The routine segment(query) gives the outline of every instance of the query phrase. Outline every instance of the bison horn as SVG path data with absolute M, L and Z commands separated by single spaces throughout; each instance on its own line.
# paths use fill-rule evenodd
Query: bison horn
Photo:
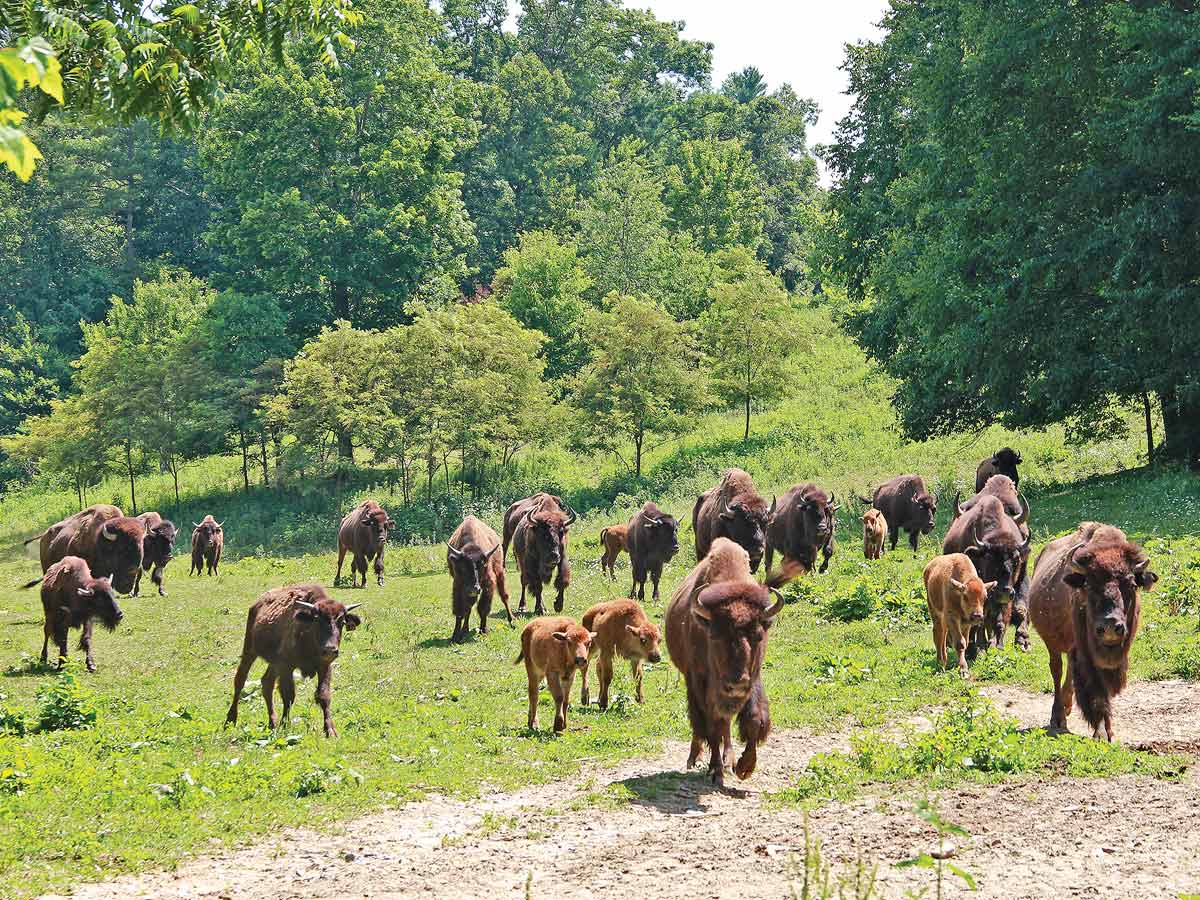
M 198 528 L 200 527 L 200 523 L 193 522 L 194 528 Z
M 956 519 L 963 514 L 963 509 L 960 502 L 961 496 L 961 491 L 956 491 L 954 504 L 955 510 L 955 514 L 954 518 Z
M 727 498 L 722 494 L 719 510 L 719 515 L 721 519 L 731 520 L 734 518 L 734 514 L 729 506 Z
M 115 541 L 117 538 L 117 534 L 111 527 L 111 523 L 107 523 L 101 527 L 101 534 L 104 539 L 111 541 Z
M 316 604 L 300 600 L 296 600 L 295 605 L 311 611 L 316 611 Z
M 1138 561 L 1133 567 L 1134 574 L 1143 574 L 1149 565 L 1149 558 L 1148 557 Z
M 1068 563 L 1073 571 L 1080 574 L 1086 574 L 1086 567 L 1076 560 L 1076 553 L 1085 546 L 1085 542 L 1080 542 L 1070 549 L 1066 558 Z
M 772 499 L 772 503 L 769 509 L 768 514 L 769 516 L 774 515 L 777 509 L 777 496 L 773 495 Z
M 448 543 L 447 546 L 450 554 L 452 558 L 457 559 L 461 558 L 463 555 L 462 551 L 459 550 L 452 545 Z
M 363 606 L 363 602 L 359 602 L 350 605 L 345 608 L 345 612 L 350 612 L 362 606 Z
M 1021 506 L 1021 514 L 1013 519 L 1017 525 L 1023 525 L 1028 519 L 1030 509 L 1028 503 L 1023 494 L 1018 494 L 1018 498 Z
M 486 553 L 484 557 L 485 561 L 489 559 L 499 550 L 501 545 L 497 544 L 490 550 Z
M 776 597 L 776 601 L 771 607 L 766 610 L 765 615 L 766 619 L 771 620 L 781 612 L 785 603 L 782 593 L 777 589 L 773 587 L 768 587 L 769 592 Z
M 972 546 L 979 549 L 986 549 L 986 544 L 978 539 L 977 530 L 977 521 L 972 524 L 971 538 Z
M 565 526 L 569 526 L 575 522 L 577 518 L 577 514 L 569 505 L 565 504 L 565 511 L 569 514 L 564 524 Z
M 221 522 L 217 522 L 216 525 L 217 529 L 219 530 L 223 529 L 223 521 Z

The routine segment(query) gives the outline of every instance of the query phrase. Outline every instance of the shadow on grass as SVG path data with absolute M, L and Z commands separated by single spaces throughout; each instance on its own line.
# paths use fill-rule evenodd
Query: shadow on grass
M 20 662 L 6 667 L 3 672 L 4 677 L 26 677 L 56 674 L 60 671 L 56 663 L 43 663 L 39 657 L 31 656 L 23 656 Z

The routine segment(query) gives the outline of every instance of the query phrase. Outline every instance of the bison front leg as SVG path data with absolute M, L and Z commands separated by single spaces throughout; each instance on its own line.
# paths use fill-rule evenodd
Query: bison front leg
M 961 677 L 967 678 L 969 673 L 966 657 L 967 639 L 963 632 L 961 623 L 954 622 L 949 629 L 949 636 L 955 647 L 957 654 L 959 672 Z M 943 668 L 946 668 L 946 651 L 943 644 L 942 657 Z
M 687 681 L 687 693 L 688 711 L 692 734 L 690 750 L 686 765 L 686 769 L 690 770 L 696 763 L 702 750 L 704 739 L 708 732 L 708 724 L 702 700 L 703 694 L 699 690 L 699 685 L 694 684 L 690 678 Z
M 88 672 L 95 672 L 97 668 L 94 659 L 92 649 L 92 641 L 93 623 L 90 618 L 83 624 L 82 628 L 79 648 L 85 652 L 86 668 Z M 63 656 L 64 660 L 66 655 L 64 650 Z
M 539 694 L 540 677 L 527 667 L 528 712 L 527 723 L 528 730 L 532 731 L 536 729 Z
M 709 730 L 706 737 L 710 755 L 708 772 L 713 784 L 720 788 L 724 788 L 725 756 L 726 735 L 729 731 L 729 724 L 727 720 L 717 720 L 709 723 Z
M 769 734 L 771 726 L 768 701 L 762 683 L 757 683 L 752 691 L 751 695 L 738 715 L 739 734 L 745 745 L 734 771 L 739 779 L 745 780 L 755 771 L 757 760 L 757 747 L 764 742 Z
M 565 591 L 570 584 L 571 576 L 571 572 L 568 560 L 564 549 L 563 556 L 558 566 L 555 580 L 556 596 L 554 607 L 556 612 L 560 612 L 564 609 L 565 599 Z
M 640 704 L 644 703 L 643 686 L 643 661 L 639 659 L 632 661 L 631 669 L 635 684 L 635 695 L 636 701 Z
M 384 549 L 381 547 L 374 559 L 374 570 L 377 580 L 377 584 L 380 588 L 384 586 L 384 577 L 385 573 L 384 558 Z M 364 586 L 365 588 L 366 577 L 364 571 Z
M 944 617 L 940 616 L 934 618 L 933 625 L 933 638 L 939 664 L 944 671 L 948 666 L 947 641 L 947 625 Z
M 652 600 L 657 603 L 660 599 L 659 584 L 661 578 L 663 565 L 660 563 L 650 568 L 650 574 L 652 582 Z
M 545 614 L 545 610 L 542 597 L 543 585 L 537 578 L 529 582 L 529 589 L 533 596 L 534 600 L 534 614 L 540 616 Z
M 890 550 L 895 551 L 899 537 L 899 529 L 898 528 L 890 528 L 888 532 L 888 537 L 890 541 Z
M 909 531 L 909 540 L 912 551 L 915 554 L 918 550 L 919 534 L 918 530 Z
M 166 597 L 167 593 L 164 587 L 165 566 L 156 564 L 152 573 L 152 582 L 156 585 L 159 596 Z
M 613 676 L 613 656 L 608 653 L 602 653 L 598 661 L 598 673 L 600 689 L 599 702 L 599 707 L 602 711 L 607 710 L 609 703 L 609 691 Z
M 327 663 L 318 674 L 318 681 L 315 694 L 315 700 L 322 710 L 324 727 L 324 733 L 327 738 L 337 738 L 337 733 L 331 715 L 331 699 L 332 693 L 331 682 L 332 666 Z
M 141 568 L 140 568 L 135 572 L 133 588 L 131 594 L 132 597 L 136 597 L 140 596 L 140 582 L 142 578 L 143 572 Z
M 479 622 L 479 630 L 480 634 L 487 634 L 488 630 L 488 620 L 490 613 L 492 602 L 492 592 L 490 588 L 485 587 L 481 592 L 476 605 L 476 611 Z M 464 623 L 466 632 L 469 633 L 469 626 L 470 608 L 468 608 L 466 622 Z
M 1012 606 L 1011 620 L 1015 630 L 1014 646 L 1022 652 L 1028 652 L 1030 648 L 1029 631 L 1028 598 L 1029 582 L 1027 578 L 1021 580 L 1015 588 Z
M 564 731 L 566 727 L 565 694 L 563 681 L 559 674 L 554 672 L 548 672 L 546 676 L 547 685 L 554 701 L 555 709 L 555 714 L 553 730 L 557 733 Z

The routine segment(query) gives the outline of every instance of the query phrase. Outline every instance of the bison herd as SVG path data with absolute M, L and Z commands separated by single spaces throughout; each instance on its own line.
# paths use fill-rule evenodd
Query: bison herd
M 746 471 L 732 469 L 695 501 L 691 518 L 696 564 L 670 597 L 661 631 L 641 607 L 648 579 L 656 602 L 663 568 L 679 552 L 679 521 L 649 501 L 627 521 L 601 530 L 601 570 L 615 579 L 615 560 L 627 551 L 633 576 L 628 598 L 593 605 L 578 622 L 562 614 L 571 577 L 567 538 L 577 515 L 561 497 L 539 492 L 508 507 L 502 536 L 475 516 L 467 516 L 445 545 L 456 643 L 469 638 L 473 611 L 484 634 L 496 594 L 511 626 L 514 620 L 505 579 L 505 563 L 511 546 L 522 586 L 517 612 L 525 612 L 527 591 L 533 595 L 535 617 L 523 629 L 517 663 L 524 663 L 528 682 L 528 726 L 535 728 L 540 685 L 544 679 L 555 702 L 554 731 L 565 730 L 575 675 L 581 674 L 581 701 L 589 703 L 589 667 L 596 662 L 600 710 L 608 708 L 615 658 L 630 662 L 640 704 L 643 664 L 660 662 L 660 639 L 685 682 L 692 735 L 689 768 L 708 750 L 708 772 L 721 785 L 728 769 L 745 779 L 755 770 L 757 750 L 770 732 L 769 704 L 761 677 L 771 625 L 784 607 L 779 588 L 795 576 L 825 571 L 836 548 L 836 498 L 812 483 L 799 484 L 767 503 Z M 1014 625 L 1016 647 L 1027 649 L 1030 622 L 1048 647 L 1055 690 L 1050 727 L 1064 729 L 1076 694 L 1095 736 L 1112 737 L 1111 698 L 1124 687 L 1129 650 L 1139 622 L 1140 595 L 1157 581 L 1144 551 L 1114 527 L 1091 522 L 1046 545 L 1029 575 L 1030 506 L 1018 489 L 1020 454 L 1007 447 L 979 464 L 975 496 L 956 503 L 940 554 L 925 566 L 924 581 L 938 660 L 946 668 L 952 651 L 963 676 L 980 650 L 1003 647 L 1008 626 Z M 41 584 L 44 619 L 43 663 L 52 638 L 65 661 L 68 629 L 79 629 L 89 671 L 95 669 L 91 639 L 94 620 L 111 630 L 123 620 L 116 593 L 137 595 L 144 570 L 165 597 L 163 578 L 178 532 L 156 512 L 128 518 L 116 506 L 96 505 L 55 524 L 38 537 L 43 576 L 24 587 Z M 315 678 L 326 736 L 336 736 L 330 711 L 331 670 L 344 634 L 361 624 L 361 618 L 315 583 L 267 590 L 249 610 L 227 723 L 236 723 L 242 688 L 256 659 L 267 662 L 261 688 L 271 727 L 278 725 L 273 692 L 278 685 L 285 720 L 295 698 L 294 671 Z M 915 553 L 920 535 L 932 533 L 938 503 L 920 475 L 895 476 L 875 490 L 862 517 L 864 558 L 878 561 L 904 530 Z M 338 527 L 337 585 L 349 553 L 352 585 L 366 587 L 369 563 L 382 586 L 385 546 L 395 523 L 378 502 L 366 501 L 347 514 Z M 192 574 L 217 574 L 224 543 L 223 523 L 207 515 L 192 531 Z M 543 588 L 554 580 L 556 616 L 545 616 Z M 735 719 L 744 750 L 734 763 L 731 730 Z M 764 578 L 754 575 L 765 558 Z

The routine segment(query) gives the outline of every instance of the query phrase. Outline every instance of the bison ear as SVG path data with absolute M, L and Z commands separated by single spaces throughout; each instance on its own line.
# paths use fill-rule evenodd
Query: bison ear
M 638 629 L 634 626 L 626 623 L 625 629 L 630 633 L 636 636 L 640 636 L 639 635 Z
M 1081 589 L 1086 586 L 1086 576 L 1079 572 L 1071 571 L 1063 575 L 1063 581 L 1072 588 Z
M 589 641 L 595 641 L 598 636 L 598 632 L 589 632 Z
M 989 593 L 996 587 L 998 582 L 993 580 L 994 581 L 985 582 L 984 584 L 985 592 Z
M 394 520 L 389 517 L 385 522 L 385 527 L 389 530 L 393 530 L 396 526 Z
M 957 580 L 953 578 L 950 578 L 950 583 L 957 591 L 965 593 L 966 589 L 966 585 L 964 582 Z
M 1159 579 L 1159 575 L 1147 568 L 1141 571 L 1135 572 L 1135 583 L 1144 590 L 1149 591 L 1153 590 L 1155 584 Z
M 347 613 L 345 617 L 345 628 L 348 630 L 353 630 L 363 623 L 358 615 L 351 613 Z
M 557 641 L 565 643 L 568 642 L 568 636 L 566 632 L 553 632 L 552 637 Z

